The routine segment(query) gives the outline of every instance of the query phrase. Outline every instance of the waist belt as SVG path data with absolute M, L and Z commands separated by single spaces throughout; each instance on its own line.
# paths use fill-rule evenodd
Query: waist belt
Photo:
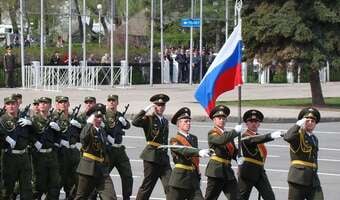
M 175 168 L 177 168 L 193 171 L 195 168 L 193 166 L 181 164 L 175 164 Z
M 231 162 L 231 161 L 217 156 L 215 155 L 210 158 L 210 159 L 218 162 L 223 163 L 226 165 L 230 164 Z
M 27 149 L 20 150 L 10 149 L 5 149 L 5 153 L 6 152 L 14 154 L 23 154 L 27 152 Z
M 40 149 L 39 152 L 42 153 L 48 153 L 52 152 L 53 149 L 51 148 L 47 148 L 49 149 Z
M 264 162 L 251 158 L 247 157 L 244 157 L 244 161 L 245 161 L 258 165 L 263 166 L 264 164 Z
M 309 167 L 314 168 L 315 168 L 318 166 L 314 163 L 301 160 L 292 160 L 291 163 L 293 165 L 300 165 Z
M 162 144 L 156 142 L 150 141 L 148 141 L 147 144 L 155 147 L 158 147 Z
M 98 157 L 92 154 L 84 152 L 83 154 L 83 158 L 84 157 L 100 162 L 103 162 L 104 160 L 104 158 L 102 157 Z

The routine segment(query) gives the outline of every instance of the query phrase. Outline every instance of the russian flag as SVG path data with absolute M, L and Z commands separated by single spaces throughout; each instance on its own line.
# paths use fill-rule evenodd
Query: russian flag
M 242 54 L 242 45 L 241 26 L 240 22 L 234 29 L 232 33 L 218 53 L 216 57 L 203 78 L 195 93 L 195 97 L 199 103 L 203 106 L 207 113 L 209 114 L 211 110 L 215 107 L 215 102 L 219 95 L 225 92 L 233 89 L 237 86 L 242 84 L 241 64 Z

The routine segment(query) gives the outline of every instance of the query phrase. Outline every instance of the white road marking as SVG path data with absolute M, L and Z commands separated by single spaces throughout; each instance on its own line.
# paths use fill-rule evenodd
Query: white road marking
M 340 162 L 340 160 L 334 159 L 325 159 L 319 158 L 318 161 L 322 161 L 335 162 Z

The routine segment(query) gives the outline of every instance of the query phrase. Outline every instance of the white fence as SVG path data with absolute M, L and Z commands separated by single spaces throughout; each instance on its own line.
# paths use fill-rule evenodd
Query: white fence
M 64 88 L 94 89 L 98 89 L 98 87 L 111 87 L 115 85 L 123 86 L 132 85 L 132 66 L 128 67 L 123 65 L 121 66 L 70 66 L 40 66 L 39 62 L 33 62 L 33 65 L 28 65 L 24 66 L 24 88 L 51 90 L 59 91 Z

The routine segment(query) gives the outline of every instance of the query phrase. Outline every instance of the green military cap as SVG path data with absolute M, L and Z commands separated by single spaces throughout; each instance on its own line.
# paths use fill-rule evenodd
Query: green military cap
M 106 107 L 105 105 L 101 103 L 97 103 L 96 105 L 89 109 L 86 113 L 87 116 L 91 116 L 89 115 L 94 114 L 98 116 L 101 116 L 106 114 Z
M 4 100 L 4 104 L 7 104 L 12 102 L 16 102 L 17 100 L 12 96 L 8 96 L 10 97 L 5 97 Z
M 62 102 L 68 102 L 69 100 L 70 99 L 66 96 L 56 96 L 55 101 L 59 103 Z
M 158 104 L 163 105 L 170 100 L 169 96 L 165 94 L 155 94 L 157 95 L 153 95 L 150 99 L 150 101 L 154 103 L 154 104 Z
M 183 119 L 191 119 L 191 113 L 190 109 L 186 107 L 183 107 L 177 111 L 172 118 L 171 121 L 172 124 L 176 124 L 178 120 Z
M 302 119 L 303 118 L 311 118 L 315 120 L 317 124 L 320 121 L 321 117 L 320 113 L 316 108 L 312 107 L 308 107 L 303 109 L 302 109 L 299 114 L 298 116 L 298 120 Z
M 52 100 L 51 98 L 47 97 L 41 97 L 37 100 L 40 102 L 45 102 L 51 104 Z
M 38 105 L 39 104 L 39 100 L 37 99 L 33 99 L 33 105 Z
M 118 95 L 108 95 L 107 100 L 107 101 L 111 100 L 118 101 Z
M 217 105 L 219 106 L 214 107 L 211 111 L 209 115 L 210 119 L 214 119 L 213 118 L 218 116 L 222 116 L 226 117 L 229 116 L 230 112 L 230 110 L 227 106 L 221 105 Z
M 254 109 L 252 109 L 247 111 L 246 111 L 243 116 L 243 121 L 246 122 L 250 120 L 256 120 L 260 122 L 262 122 L 264 118 L 264 114 L 263 116 L 262 112 L 259 111 Z
M 12 97 L 16 99 L 22 99 L 22 94 L 18 93 L 14 93 L 13 95 L 12 93 Z
M 89 102 L 96 102 L 96 98 L 92 96 L 88 96 L 84 98 L 84 103 Z

